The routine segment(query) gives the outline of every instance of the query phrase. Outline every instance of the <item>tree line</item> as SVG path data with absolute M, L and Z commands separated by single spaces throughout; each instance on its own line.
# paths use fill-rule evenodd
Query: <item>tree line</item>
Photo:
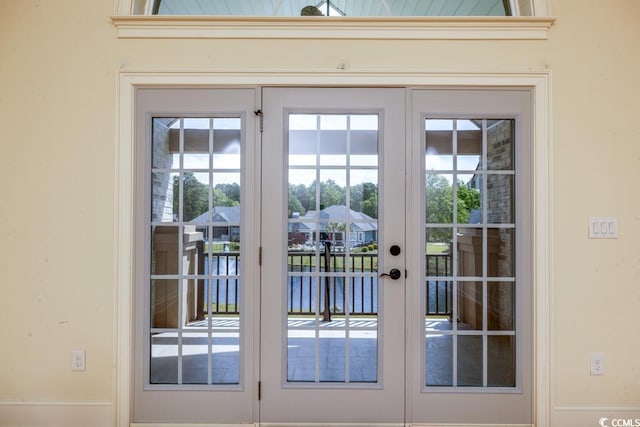
M 288 213 L 290 218 L 295 212 L 304 215 L 307 211 L 321 209 L 335 205 L 346 205 L 346 188 L 337 184 L 334 180 L 329 179 L 323 182 L 307 184 L 289 184 L 288 197 Z M 428 173 L 426 181 L 426 223 L 453 223 L 453 186 L 444 176 Z M 184 217 L 187 222 L 209 210 L 209 186 L 197 180 L 193 173 L 186 171 L 183 175 L 183 197 Z M 349 206 L 352 210 L 363 213 L 373 218 L 378 218 L 378 185 L 373 183 L 362 183 L 350 187 L 349 196 Z M 480 195 L 478 190 L 469 187 L 460 181 L 457 186 L 457 223 L 468 223 L 472 210 L 480 208 Z M 241 191 L 239 183 L 219 183 L 213 187 L 213 206 L 239 206 L 241 198 Z M 174 199 L 173 204 L 174 212 L 178 212 L 179 177 L 174 175 L 173 186 Z M 315 203 L 319 184 L 320 204 Z
M 378 218 L 378 186 L 373 183 L 362 183 L 350 187 L 349 208 L 355 211 L 361 212 L 373 218 Z M 299 184 L 289 184 L 288 208 L 290 218 L 295 212 L 304 215 L 307 211 L 319 209 L 316 201 L 318 183 L 315 181 L 309 185 Z M 320 195 L 320 209 L 336 205 L 346 205 L 346 187 L 339 186 L 334 180 L 328 179 L 327 181 L 319 183 Z

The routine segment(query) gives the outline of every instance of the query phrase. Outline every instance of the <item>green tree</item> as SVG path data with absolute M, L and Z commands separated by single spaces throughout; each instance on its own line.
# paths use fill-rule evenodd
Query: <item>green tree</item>
M 362 212 L 362 203 L 364 199 L 363 194 L 363 184 L 358 184 L 351 187 L 350 192 L 350 208 L 355 211 Z
M 313 191 L 313 199 L 308 188 L 304 184 L 300 184 L 296 185 L 290 184 L 289 187 L 289 198 L 290 202 L 289 203 L 293 205 L 289 207 L 295 207 L 294 212 L 300 212 L 301 216 L 305 214 L 307 210 L 311 209 L 315 209 L 315 191 Z
M 428 174 L 426 181 L 426 219 L 428 223 L 443 224 L 453 224 L 453 189 L 451 184 L 447 178 L 441 175 L 432 174 Z M 457 206 L 456 219 L 457 223 L 464 224 L 468 223 L 472 210 L 480 208 L 480 195 L 477 189 L 469 188 L 463 181 L 457 181 Z M 429 241 L 449 243 L 451 239 L 451 229 L 444 229 L 432 228 L 429 232 Z
M 329 179 L 326 181 L 320 183 L 321 203 L 325 207 L 336 205 L 345 205 L 346 197 L 346 192 L 345 188 L 337 185 L 334 180 Z
M 230 206 L 239 205 L 241 200 L 241 196 L 240 185 L 237 183 L 227 183 L 223 184 L 217 184 L 214 189 L 217 190 L 222 193 L 223 193 L 226 198 L 233 201 L 238 203 L 231 205 L 214 205 L 217 206 Z
M 298 212 L 302 216 L 306 211 L 300 200 L 296 196 L 294 186 L 289 185 L 288 206 L 288 215 L 290 219 L 294 212 Z
M 213 207 L 226 206 L 237 206 L 240 204 L 239 200 L 236 200 L 230 197 L 221 189 L 217 185 L 213 192 Z
M 373 192 L 369 194 L 369 197 L 362 202 L 362 208 L 361 212 L 373 218 L 378 218 L 378 203 L 377 192 Z
M 478 190 L 473 188 L 470 188 L 462 182 L 458 180 L 457 191 L 457 201 L 458 207 L 457 217 L 459 223 L 468 223 L 472 210 L 480 208 L 480 194 Z
M 189 221 L 208 211 L 208 186 L 198 180 L 192 172 L 185 172 L 183 176 L 183 184 L 182 182 L 183 192 L 182 196 L 183 202 L 183 221 Z M 174 175 L 173 186 L 173 192 L 174 196 L 173 203 L 174 212 L 179 212 L 179 177 Z
M 452 223 L 453 215 L 453 210 L 452 187 L 448 180 L 443 175 L 428 174 L 426 180 L 426 223 L 443 223 L 448 224 Z

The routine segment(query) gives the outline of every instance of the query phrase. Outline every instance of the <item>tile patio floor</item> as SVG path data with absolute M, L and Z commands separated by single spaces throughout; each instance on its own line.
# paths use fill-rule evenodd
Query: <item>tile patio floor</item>
M 377 378 L 377 320 L 369 318 L 351 318 L 348 333 L 349 339 L 345 339 L 347 333 L 345 318 L 338 318 L 330 322 L 320 323 L 316 332 L 314 319 L 293 317 L 289 321 L 287 380 L 291 382 L 359 382 L 375 382 Z M 207 384 L 210 380 L 212 384 L 234 384 L 239 382 L 239 322 L 237 318 L 216 316 L 213 320 L 213 339 L 211 345 L 211 358 L 206 357 L 209 351 L 209 339 L 206 331 L 207 321 L 192 322 L 182 336 L 182 366 L 179 367 L 177 333 L 161 333 L 152 338 L 152 359 L 150 371 L 151 384 L 176 384 L 180 372 L 183 384 Z M 426 366 L 428 385 L 452 385 L 453 377 L 452 337 L 437 333 L 438 330 L 450 329 L 450 322 L 445 319 L 427 321 L 425 327 L 432 332 L 428 337 L 425 350 L 428 362 Z M 483 343 L 481 336 L 464 336 L 458 338 L 457 379 L 459 385 L 481 386 L 483 373 L 482 361 Z M 510 384 L 514 375 L 511 361 L 512 343 L 503 339 L 489 346 L 489 381 L 502 385 Z M 316 335 L 320 338 L 316 347 Z

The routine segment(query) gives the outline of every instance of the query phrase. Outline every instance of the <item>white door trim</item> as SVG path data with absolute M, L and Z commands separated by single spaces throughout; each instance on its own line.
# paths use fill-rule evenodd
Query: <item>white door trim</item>
M 122 70 L 117 78 L 116 121 L 114 203 L 114 292 L 113 296 L 114 336 L 114 427 L 128 427 L 130 422 L 132 338 L 133 324 L 132 307 L 133 190 L 133 158 L 135 89 L 142 86 L 191 86 L 212 87 L 276 85 L 335 86 L 408 86 L 425 87 L 446 86 L 469 87 L 531 87 L 534 95 L 534 159 L 533 176 L 534 198 L 534 300 L 534 413 L 536 427 L 550 427 L 551 404 L 553 396 L 551 357 L 553 338 L 551 327 L 552 323 L 553 303 L 551 292 L 552 284 L 552 203 L 553 197 L 551 72 L 507 73 L 436 72 L 361 70 L 330 70 L 277 70 L 265 71 L 229 70 L 222 72 L 204 72 L 200 71 L 168 72 L 149 70 Z

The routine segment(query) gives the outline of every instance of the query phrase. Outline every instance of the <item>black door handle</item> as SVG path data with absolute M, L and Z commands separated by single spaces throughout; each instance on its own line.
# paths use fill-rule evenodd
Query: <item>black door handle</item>
M 383 273 L 378 277 L 388 277 L 392 279 L 393 280 L 398 280 L 401 276 L 402 274 L 400 270 L 395 268 L 392 268 L 389 273 Z

